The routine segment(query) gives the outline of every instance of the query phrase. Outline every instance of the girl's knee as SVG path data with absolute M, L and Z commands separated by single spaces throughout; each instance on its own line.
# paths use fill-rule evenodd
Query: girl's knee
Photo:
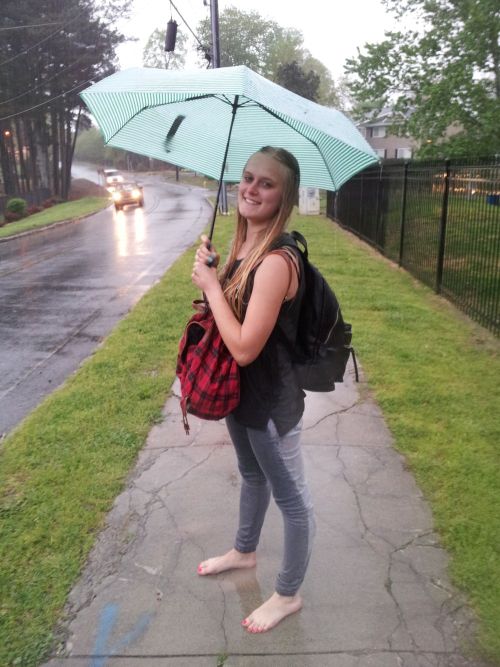
M 242 478 L 244 482 L 250 486 L 255 487 L 268 487 L 269 485 L 268 480 L 262 472 L 258 471 L 254 471 L 242 470 L 240 467 L 240 473 Z

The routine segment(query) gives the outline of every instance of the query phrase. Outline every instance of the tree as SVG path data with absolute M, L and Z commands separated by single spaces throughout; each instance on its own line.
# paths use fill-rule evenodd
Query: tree
M 245 65 L 257 72 L 263 72 L 269 59 L 269 55 L 276 40 L 282 36 L 282 30 L 276 22 L 264 18 L 256 11 L 248 11 L 239 10 L 234 7 L 228 7 L 219 16 L 220 52 L 221 67 Z M 209 18 L 200 22 L 197 31 L 202 44 L 211 45 L 211 26 Z M 202 60 L 206 54 L 198 47 Z
M 316 101 L 320 82 L 320 77 L 311 70 L 307 72 L 295 61 L 284 63 L 278 68 L 277 75 L 277 83 L 309 100 Z
M 12 193 L 21 193 L 43 186 L 65 199 L 68 195 L 75 137 L 79 126 L 88 124 L 78 93 L 93 81 L 113 72 L 115 68 L 115 49 L 125 38 L 113 27 L 117 19 L 127 14 L 131 0 L 3 0 L 0 25 L 3 29 L 0 45 L 0 159 L 5 188 Z
M 326 66 L 320 61 L 312 56 L 305 50 L 302 65 L 303 70 L 311 73 L 317 76 L 319 81 L 316 97 L 316 101 L 321 104 L 327 106 L 332 106 L 341 109 L 345 108 L 345 104 L 342 100 L 340 85 L 334 82 L 332 75 Z
M 392 106 L 398 119 L 397 130 L 401 133 L 407 133 L 421 142 L 420 155 L 446 156 L 500 153 L 500 7 L 497 0 L 384 0 L 387 8 L 399 18 L 411 15 L 415 28 L 404 31 L 386 33 L 384 41 L 378 44 L 367 44 L 357 57 L 347 61 L 346 68 L 350 91 L 356 101 L 354 112 L 360 118 L 370 107 L 374 114 L 384 106 Z
M 220 14 L 219 22 L 221 66 L 245 65 L 269 79 L 294 91 L 306 90 L 310 93 L 314 87 L 314 99 L 323 104 L 334 104 L 338 101 L 333 80 L 327 68 L 303 47 L 303 35 L 299 30 L 292 28 L 284 28 L 272 20 L 263 18 L 258 12 L 238 10 L 234 7 L 229 7 Z M 198 33 L 203 44 L 209 45 L 211 41 L 211 22 L 207 19 L 199 23 Z M 320 79 L 317 88 L 310 82 L 315 81 L 316 76 Z M 204 56 L 204 52 L 199 48 L 200 56 Z M 309 79 L 309 84 L 304 83 Z
M 143 63 L 145 67 L 149 67 L 167 69 L 181 69 L 185 66 L 186 54 L 186 35 L 178 28 L 176 37 L 175 52 L 165 52 L 164 48 L 165 42 L 166 30 L 156 29 L 150 36 L 143 51 Z

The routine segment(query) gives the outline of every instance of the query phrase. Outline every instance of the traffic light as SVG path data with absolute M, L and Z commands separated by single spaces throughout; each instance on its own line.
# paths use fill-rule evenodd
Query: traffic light
M 178 25 L 175 20 L 170 19 L 167 24 L 166 36 L 165 41 L 165 46 L 164 50 L 167 52 L 174 52 L 176 39 L 177 29 Z

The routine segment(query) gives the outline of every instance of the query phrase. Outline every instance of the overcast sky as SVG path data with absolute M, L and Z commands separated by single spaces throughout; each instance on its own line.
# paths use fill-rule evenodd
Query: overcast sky
M 299 29 L 303 34 L 305 47 L 330 70 L 335 79 L 342 77 L 345 58 L 356 55 L 356 47 L 361 47 L 364 43 L 382 40 L 384 30 L 394 28 L 394 20 L 386 12 L 380 0 L 306 0 L 302 2 L 291 0 L 254 0 L 250 3 L 242 0 L 219 0 L 219 14 L 228 6 L 234 6 L 241 10 L 258 12 L 261 16 L 273 19 L 283 27 Z M 170 16 L 170 0 L 135 0 L 131 19 L 119 25 L 124 34 L 137 36 L 140 41 L 122 45 L 118 51 L 120 66 L 124 68 L 142 66 L 142 51 L 149 36 L 155 28 L 165 28 Z M 174 0 L 175 5 L 195 33 L 199 20 L 209 15 L 209 7 L 204 7 L 203 0 Z M 187 31 L 178 14 L 172 8 L 172 17 Z

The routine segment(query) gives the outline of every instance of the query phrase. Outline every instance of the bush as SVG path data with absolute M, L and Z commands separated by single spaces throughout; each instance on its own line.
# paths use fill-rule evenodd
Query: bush
M 37 205 L 32 205 L 28 207 L 27 211 L 27 215 L 29 216 L 42 211 L 43 209 L 41 206 Z
M 42 206 L 44 209 L 55 205 L 63 202 L 63 200 L 58 196 L 55 195 L 48 198 L 42 202 Z
M 20 220 L 23 216 L 21 214 L 9 211 L 5 211 L 4 215 L 4 219 L 5 223 L 14 222 Z
M 12 214 L 18 217 L 14 219 L 20 219 L 26 215 L 27 203 L 25 199 L 19 198 L 12 198 L 7 201 L 5 211 L 7 219 L 7 214 Z

